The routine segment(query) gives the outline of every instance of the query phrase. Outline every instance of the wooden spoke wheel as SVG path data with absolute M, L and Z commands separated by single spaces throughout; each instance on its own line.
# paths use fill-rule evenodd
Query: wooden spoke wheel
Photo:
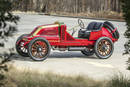
M 96 56 L 102 59 L 106 59 L 110 57 L 112 55 L 114 48 L 113 43 L 111 39 L 106 37 L 102 37 L 98 39 L 95 44 L 95 48 L 94 48 Z
M 81 53 L 87 56 L 91 56 L 94 55 L 94 50 L 89 48 L 84 49 L 86 50 L 81 51 Z
M 110 41 L 104 40 L 103 40 L 99 42 L 98 47 L 99 48 L 97 48 L 99 53 L 101 54 L 99 55 L 105 56 L 109 55 L 111 51 L 112 47 L 110 43 L 108 42 Z
M 29 56 L 34 60 L 39 61 L 45 60 L 48 56 L 50 53 L 50 45 L 48 41 L 46 39 L 38 37 L 38 38 L 33 39 L 29 44 L 28 49 Z
M 27 48 L 28 47 L 24 46 L 24 41 L 22 39 L 23 37 L 28 35 L 29 34 L 24 34 L 22 35 L 17 39 L 16 44 L 16 50 L 20 55 L 24 57 L 28 57 L 28 53 Z

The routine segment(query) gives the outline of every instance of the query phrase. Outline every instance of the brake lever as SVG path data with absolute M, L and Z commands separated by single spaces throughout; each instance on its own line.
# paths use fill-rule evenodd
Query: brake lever
M 74 35 L 77 30 L 76 31 L 73 27 L 72 37 Z

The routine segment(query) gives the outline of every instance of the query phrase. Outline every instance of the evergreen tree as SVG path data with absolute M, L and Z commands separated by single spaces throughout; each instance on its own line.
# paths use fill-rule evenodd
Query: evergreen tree
M 125 49 L 125 54 L 130 54 L 130 0 L 121 0 L 122 4 L 122 6 L 123 16 L 126 22 L 127 28 L 127 29 L 124 35 L 125 35 L 126 38 L 128 38 L 128 40 L 125 44 L 125 46 L 124 44 L 126 51 Z M 128 64 L 129 65 L 128 68 L 130 71 L 130 59 L 129 57 Z
M 17 31 L 17 27 L 16 27 L 18 20 L 19 22 L 19 17 L 12 14 L 12 12 L 11 12 L 14 6 L 13 5 L 14 0 L 0 0 L 0 47 L 4 47 L 4 42 L 7 41 L 8 41 L 8 37 L 14 36 L 12 35 Z
M 19 17 L 12 14 L 11 12 L 13 8 L 13 2 L 10 1 L 12 0 L 0 0 L 0 38 L 6 38 L 4 37 L 12 36 L 12 32 L 13 33 L 17 30 L 16 27 L 13 26 L 9 23 L 15 23 L 16 25 L 19 19 Z
M 122 4 L 122 7 L 123 15 L 127 25 L 127 29 L 125 33 L 125 36 L 128 38 L 130 38 L 130 0 L 121 0 Z
M 13 2 L 10 1 L 12 0 L 0 0 L 0 47 L 4 47 L 4 43 L 3 42 L 7 41 L 8 37 L 13 36 L 13 33 L 17 31 L 17 29 L 15 25 L 16 25 L 19 20 L 19 17 L 12 14 L 11 12 L 13 8 Z M 6 79 L 3 73 L 3 72 L 8 70 L 7 66 L 3 63 L 7 62 L 8 59 L 12 54 L 11 53 L 9 54 L 3 54 L 1 55 L 0 53 L 0 58 L 2 58 L 4 55 L 4 59 L 1 63 L 1 59 L 0 61 L 0 87 L 4 87 L 5 83 L 6 83 L 5 80 Z M 7 59 L 5 59 L 5 55 L 6 57 Z

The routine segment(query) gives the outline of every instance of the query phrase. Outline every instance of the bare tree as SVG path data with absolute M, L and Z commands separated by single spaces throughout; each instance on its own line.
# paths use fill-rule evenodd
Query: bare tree
M 88 8 L 90 12 L 95 12 L 110 11 L 120 12 L 121 8 L 119 0 L 17 0 L 16 4 L 15 2 L 13 3 L 15 3 L 15 8 L 16 6 L 15 10 L 30 11 L 42 12 L 42 11 L 45 12 L 45 11 L 48 12 L 62 12 L 75 13 L 73 14 L 78 13 L 82 13 L 80 12 L 84 13 L 88 12 Z M 45 10 L 43 11 L 43 9 L 47 9 Z M 12 1 L 16 1 L 14 0 Z

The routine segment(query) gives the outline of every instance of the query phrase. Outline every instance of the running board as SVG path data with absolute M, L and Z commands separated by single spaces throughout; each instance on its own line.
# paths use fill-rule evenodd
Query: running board
M 68 51 L 81 51 L 86 49 L 86 47 L 68 47 Z

